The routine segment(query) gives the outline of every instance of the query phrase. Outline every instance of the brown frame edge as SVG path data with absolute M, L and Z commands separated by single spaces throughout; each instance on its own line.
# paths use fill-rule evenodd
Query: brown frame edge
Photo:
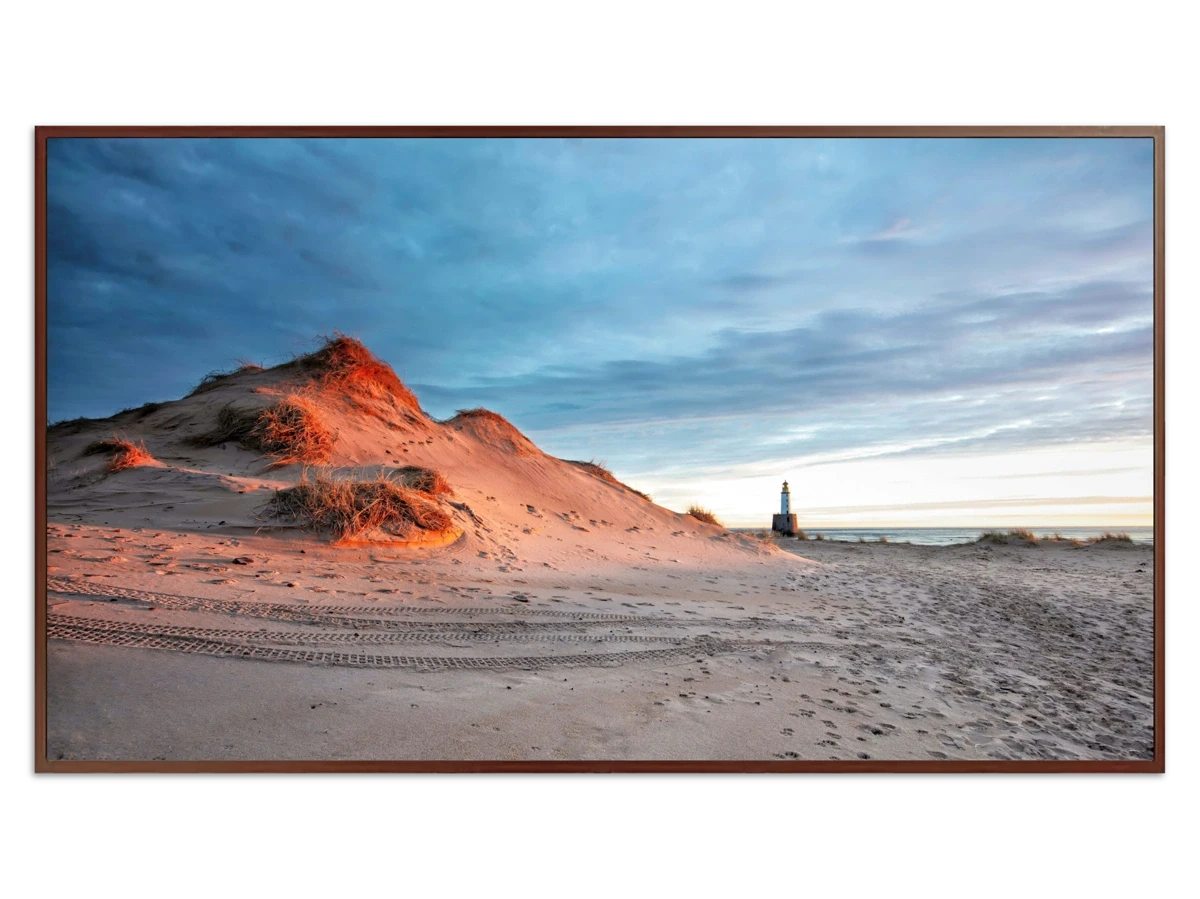
M 1165 246 L 1166 150 L 1164 125 L 412 125 L 382 126 L 344 125 L 35 125 L 34 130 L 34 586 L 34 773 L 86 774 L 105 773 L 810 773 L 940 774 L 961 773 L 1165 773 L 1166 601 L 1165 537 L 1166 533 L 1165 424 Z M 1152 761 L 922 761 L 918 760 L 814 761 L 307 761 L 56 761 L 47 759 L 46 537 L 47 279 L 46 229 L 47 139 L 54 137 L 645 137 L 773 138 L 801 137 L 884 138 L 921 137 L 1146 137 L 1154 139 L 1154 755 Z

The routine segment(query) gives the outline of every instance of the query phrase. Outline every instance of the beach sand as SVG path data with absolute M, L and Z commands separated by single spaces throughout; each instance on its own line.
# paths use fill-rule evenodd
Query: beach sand
M 1121 544 L 934 547 L 756 539 L 663 508 L 598 468 L 551 457 L 499 416 L 472 414 L 441 422 L 428 418 L 393 374 L 368 357 L 358 368 L 323 370 L 307 357 L 289 365 L 222 376 L 185 399 L 49 429 L 48 753 L 50 759 L 225 760 L 302 759 L 1149 759 L 1153 748 L 1153 550 Z M 375 477 L 411 466 L 439 471 L 452 492 L 424 497 L 450 524 L 428 531 L 373 532 L 346 546 L 269 514 L 272 498 L 304 477 L 303 464 L 279 465 L 235 440 L 204 440 L 227 409 L 257 411 L 292 394 L 303 396 L 335 437 L 322 469 L 340 477 Z M 122 468 L 87 449 L 114 434 L 142 443 L 148 456 Z
M 1152 757 L 1152 551 L 1148 548 L 927 547 L 779 541 L 794 557 L 781 552 L 707 570 L 675 564 L 546 571 L 531 565 L 485 570 L 454 547 L 424 551 L 425 558 L 382 559 L 371 551 L 334 549 L 269 538 L 235 538 L 74 525 L 51 528 L 51 636 L 71 627 L 70 640 L 51 639 L 49 659 L 49 757 L 89 759 L 1141 759 Z M 226 656 L 234 651 L 341 654 L 308 662 Z

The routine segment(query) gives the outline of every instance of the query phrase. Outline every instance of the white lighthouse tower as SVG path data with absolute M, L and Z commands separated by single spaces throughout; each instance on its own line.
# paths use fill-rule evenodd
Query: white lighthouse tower
M 791 536 L 798 532 L 798 516 L 791 512 L 791 492 L 787 481 L 785 480 L 782 487 L 780 501 L 780 512 L 773 515 L 772 526 L 773 531 Z

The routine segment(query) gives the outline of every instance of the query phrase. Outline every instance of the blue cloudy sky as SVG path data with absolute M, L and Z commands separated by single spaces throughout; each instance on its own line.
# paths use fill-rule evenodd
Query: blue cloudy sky
M 599 459 L 668 506 L 707 503 L 734 524 L 760 524 L 776 502 L 779 480 L 790 478 L 803 516 L 810 524 L 1149 524 L 1152 415 L 1152 142 L 1132 139 L 422 140 L 54 140 L 50 142 L 48 177 L 49 418 L 93 416 L 186 393 L 206 372 L 244 358 L 273 364 L 336 329 L 358 336 L 394 366 L 435 417 L 478 404 L 501 412 L 556 456 Z

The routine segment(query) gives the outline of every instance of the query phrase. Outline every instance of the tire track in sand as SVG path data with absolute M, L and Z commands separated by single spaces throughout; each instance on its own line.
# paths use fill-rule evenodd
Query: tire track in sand
M 733 645 L 702 636 L 691 639 L 686 645 L 659 649 L 546 656 L 481 657 L 384 655 L 369 653 L 260 645 L 199 636 L 167 635 L 88 627 L 60 622 L 48 625 L 48 637 L 52 639 L 95 644 L 167 650 L 193 654 L 361 668 L 411 668 L 424 670 L 481 669 L 491 670 L 575 667 L 616 667 L 626 664 L 652 661 L 657 663 L 670 662 L 736 650 Z

